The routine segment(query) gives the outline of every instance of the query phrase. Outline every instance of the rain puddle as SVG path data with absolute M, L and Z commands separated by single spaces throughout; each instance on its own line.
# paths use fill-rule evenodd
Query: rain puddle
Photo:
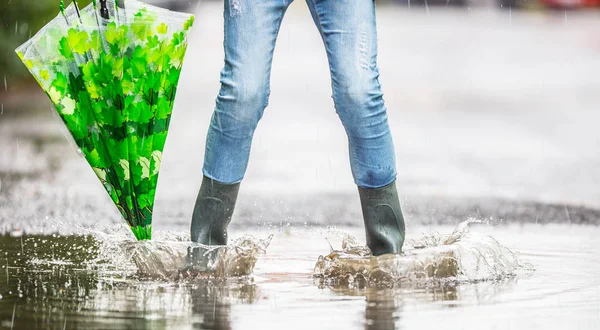
M 116 227 L 81 235 L 28 235 L 0 236 L 0 328 L 97 328 L 198 329 L 265 328 L 390 329 L 413 326 L 428 329 L 438 328 L 436 323 L 443 322 L 450 328 L 460 327 L 477 329 L 491 321 L 502 329 L 511 319 L 519 320 L 525 329 L 538 324 L 545 328 L 564 328 L 570 323 L 577 328 L 589 328 L 598 321 L 600 310 L 597 272 L 600 264 L 596 252 L 600 247 L 597 238 L 600 231 L 597 227 L 562 225 L 511 225 L 495 226 L 474 222 L 465 222 L 455 226 L 416 227 L 411 229 L 403 255 L 373 257 L 355 238 L 364 235 L 361 227 L 279 227 L 239 228 L 232 230 L 230 237 L 237 237 L 229 246 L 209 247 L 189 243 L 187 234 L 155 231 L 156 240 L 151 242 L 133 242 L 127 228 Z M 547 314 L 560 312 L 562 321 L 547 318 Z M 465 326 L 467 316 L 472 322 Z

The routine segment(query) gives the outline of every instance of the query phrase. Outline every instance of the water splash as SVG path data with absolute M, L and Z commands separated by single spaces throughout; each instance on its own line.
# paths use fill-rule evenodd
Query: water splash
M 391 255 L 373 256 L 368 248 L 357 243 L 353 237 L 347 236 L 343 241 L 341 251 L 332 251 L 328 256 L 320 256 L 315 266 L 313 275 L 327 285 L 334 286 L 364 287 L 414 285 L 436 285 L 441 283 L 474 282 L 489 280 L 497 280 L 516 275 L 517 271 L 525 266 L 512 251 L 500 244 L 492 237 L 469 232 L 469 224 L 482 221 L 470 220 L 459 224 L 450 235 L 441 235 L 437 233 L 423 235 L 420 239 L 407 242 L 403 255 Z
M 178 279 L 204 277 L 208 276 L 221 278 L 251 275 L 259 255 L 264 254 L 272 239 L 272 235 L 265 239 L 257 239 L 250 235 L 246 235 L 224 246 L 207 246 L 187 241 L 125 241 L 121 246 L 123 250 L 133 261 L 137 267 L 138 274 L 147 277 L 174 280 Z
M 127 225 L 118 224 L 96 229 L 79 227 L 79 232 L 84 232 L 86 236 L 77 236 L 90 242 L 86 246 L 53 244 L 52 250 L 56 249 L 60 256 L 56 257 L 48 252 L 32 256 L 27 263 L 36 268 L 43 266 L 71 266 L 93 272 L 102 278 L 141 280 L 150 279 L 175 282 L 190 279 L 196 280 L 201 278 L 222 279 L 251 275 L 259 255 L 264 254 L 272 239 L 273 235 L 263 239 L 257 239 L 249 234 L 234 240 L 227 246 L 207 246 L 190 241 L 188 234 L 166 231 L 155 231 L 155 240 L 135 241 Z M 85 257 L 75 262 L 71 252 L 84 251 Z

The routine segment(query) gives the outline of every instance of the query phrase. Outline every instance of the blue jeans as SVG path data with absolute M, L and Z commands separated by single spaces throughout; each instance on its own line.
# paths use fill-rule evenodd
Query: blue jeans
M 373 0 L 306 0 L 314 21 L 324 42 L 329 62 L 335 108 L 348 136 L 350 161 L 354 182 L 364 188 L 378 188 L 390 184 L 396 177 L 394 148 L 378 76 L 375 6 Z M 270 74 L 274 47 L 282 19 L 288 6 L 294 0 L 225 0 L 224 12 L 225 32 L 224 42 L 225 64 L 221 72 L 221 86 L 207 136 L 203 175 L 219 182 L 229 184 L 240 182 L 243 178 L 247 167 L 254 132 L 267 104 L 270 91 Z

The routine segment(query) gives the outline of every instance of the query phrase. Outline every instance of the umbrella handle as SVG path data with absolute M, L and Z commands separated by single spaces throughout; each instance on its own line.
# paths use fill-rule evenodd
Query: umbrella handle
M 106 0 L 99 0 L 100 4 L 100 16 L 105 19 L 109 19 L 109 14 L 106 3 Z

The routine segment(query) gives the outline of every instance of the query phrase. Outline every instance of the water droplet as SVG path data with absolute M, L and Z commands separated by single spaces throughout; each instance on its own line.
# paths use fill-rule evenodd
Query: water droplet
M 16 302 L 13 308 L 13 311 L 11 323 L 11 329 L 13 329 L 14 325 L 15 314 L 16 310 Z

